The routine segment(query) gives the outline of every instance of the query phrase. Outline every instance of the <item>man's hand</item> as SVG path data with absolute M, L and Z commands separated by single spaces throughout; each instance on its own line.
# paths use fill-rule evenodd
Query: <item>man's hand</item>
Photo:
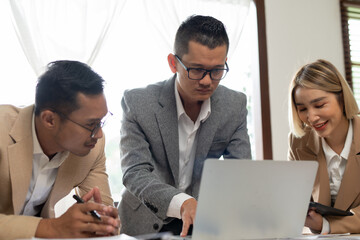
M 82 197 L 85 202 L 84 204 L 75 204 L 66 211 L 63 215 L 58 218 L 48 219 L 42 219 L 39 224 L 34 237 L 57 238 L 68 238 L 91 237 L 105 235 L 116 235 L 119 233 L 120 221 L 117 209 L 111 206 L 106 206 L 101 203 L 101 196 L 98 188 L 94 188 Z M 88 213 L 92 210 L 96 210 L 101 216 L 101 221 L 95 218 Z M 95 202 L 86 202 L 93 198 Z
M 181 207 L 180 212 L 183 224 L 182 231 L 180 234 L 181 237 L 185 237 L 188 233 L 189 227 L 194 223 L 195 219 L 197 204 L 197 203 L 196 199 L 192 198 L 190 198 L 183 203 Z
M 120 228 L 121 223 L 118 215 L 118 211 L 117 208 L 109 206 L 104 208 L 104 211 L 100 211 L 98 212 L 102 215 L 108 216 L 114 219 L 113 223 L 112 224 L 113 226 L 117 226 L 117 228 Z M 82 197 L 85 202 L 86 202 L 92 199 L 97 203 L 102 203 L 101 195 L 100 190 L 96 187 L 95 187 L 92 189 Z M 113 235 L 117 235 L 119 233 L 118 229 L 116 234 Z
M 104 211 L 102 211 L 98 212 L 102 215 L 108 216 L 113 218 L 114 220 L 112 224 L 113 226 L 117 226 L 117 228 L 120 228 L 120 224 L 121 224 L 118 214 L 118 212 L 117 208 L 109 206 L 108 206 L 104 208 Z M 102 202 L 100 190 L 97 188 L 99 187 L 95 187 L 92 189 L 82 197 L 85 202 L 89 201 L 92 197 L 96 203 L 100 203 L 101 204 Z M 117 235 L 119 233 L 118 230 L 116 234 L 113 235 Z
M 102 202 L 101 195 L 100 191 L 98 187 L 93 187 L 95 188 L 92 188 L 89 192 L 82 196 L 82 200 L 83 198 L 84 202 L 88 202 L 92 197 L 94 200 L 94 202 L 99 203 L 101 204 Z
M 305 226 L 311 229 L 312 231 L 321 232 L 322 228 L 323 221 L 323 217 L 319 214 L 313 210 L 310 209 L 308 212 L 305 223 Z

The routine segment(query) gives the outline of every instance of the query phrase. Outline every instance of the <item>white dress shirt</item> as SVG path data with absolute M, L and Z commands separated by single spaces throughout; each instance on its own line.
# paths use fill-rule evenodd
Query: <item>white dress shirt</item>
M 210 99 L 205 100 L 202 104 L 200 112 L 195 124 L 188 116 L 185 111 L 178 92 L 176 82 L 175 80 L 175 94 L 177 111 L 178 121 L 179 147 L 179 189 L 184 192 L 191 184 L 194 163 L 197 144 L 197 131 L 201 123 L 205 121 L 210 115 L 211 111 Z M 171 201 L 168 208 L 167 213 L 167 217 L 175 217 L 181 219 L 180 209 L 183 203 L 188 199 L 193 197 L 185 193 L 181 193 L 174 196 Z
M 340 155 L 333 151 L 329 145 L 326 142 L 324 138 L 321 138 L 323 150 L 325 155 L 325 158 L 327 163 L 327 167 L 330 185 L 331 202 L 334 204 L 341 184 L 342 179 L 345 169 L 351 146 L 353 139 L 353 130 L 352 121 L 349 121 L 349 126 L 345 142 L 344 147 Z M 323 216 L 323 224 L 322 233 L 330 233 L 330 226 L 327 220 Z
M 32 175 L 25 202 L 23 208 L 20 213 L 22 215 L 35 216 L 40 214 L 43 205 L 47 200 L 56 178 L 58 169 L 59 167 L 67 157 L 69 153 L 65 152 L 57 153 L 51 160 L 44 154 L 37 137 L 35 127 L 35 117 L 33 113 L 32 125 L 33 147 L 33 154 Z

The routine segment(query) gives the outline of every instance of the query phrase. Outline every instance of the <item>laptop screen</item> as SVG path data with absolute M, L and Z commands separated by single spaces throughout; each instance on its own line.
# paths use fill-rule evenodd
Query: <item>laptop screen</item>
M 209 159 L 205 161 L 200 188 L 196 218 L 194 225 L 192 239 L 250 239 L 296 237 L 300 236 L 303 228 L 317 170 L 318 163 L 313 161 L 284 161 L 262 160 L 257 161 L 251 160 L 225 160 Z

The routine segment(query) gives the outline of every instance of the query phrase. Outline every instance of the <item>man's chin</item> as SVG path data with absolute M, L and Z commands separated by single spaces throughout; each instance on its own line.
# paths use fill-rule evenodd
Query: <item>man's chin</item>
M 203 101 L 210 98 L 213 92 L 208 92 L 206 93 L 200 93 L 196 94 L 196 98 L 197 97 L 199 101 Z
M 86 150 L 79 152 L 74 153 L 76 152 L 72 152 L 73 154 L 80 157 L 84 157 L 84 156 L 88 155 L 91 150 L 92 149 L 86 149 Z
M 207 96 L 203 95 L 205 96 L 199 96 L 197 99 L 198 102 L 201 103 L 207 100 L 212 96 L 210 95 L 205 95 Z

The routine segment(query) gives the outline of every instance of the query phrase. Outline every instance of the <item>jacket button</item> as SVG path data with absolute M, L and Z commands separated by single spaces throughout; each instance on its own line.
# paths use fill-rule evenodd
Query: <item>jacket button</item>
M 155 206 L 155 208 L 153 208 L 153 212 L 156 213 L 158 212 L 158 210 Z
M 153 226 L 154 230 L 158 230 L 159 228 L 159 226 L 156 222 Z

